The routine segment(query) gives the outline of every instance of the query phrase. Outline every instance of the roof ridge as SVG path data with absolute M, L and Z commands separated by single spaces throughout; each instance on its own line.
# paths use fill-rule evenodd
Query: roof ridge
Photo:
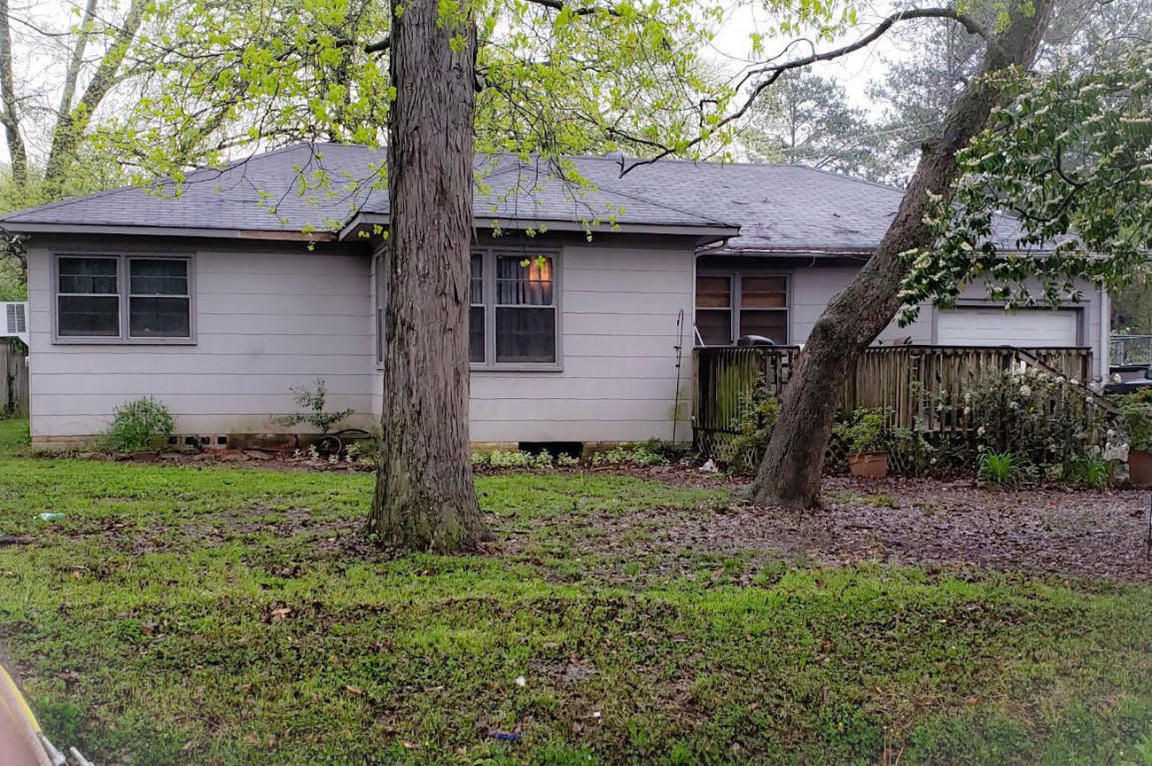
M 629 193 L 605 188 L 594 183 L 592 189 L 599 193 L 646 204 L 658 208 L 683 214 L 709 224 L 727 226 L 737 226 L 738 224 L 717 220 L 688 209 L 684 209 L 655 200 L 639 194 Z M 524 165 L 517 155 L 511 153 L 488 154 L 489 157 L 498 156 L 511 156 L 514 161 L 503 171 L 494 172 L 488 177 L 493 178 L 504 175 Z M 581 159 L 584 157 L 578 156 L 560 155 L 572 159 Z

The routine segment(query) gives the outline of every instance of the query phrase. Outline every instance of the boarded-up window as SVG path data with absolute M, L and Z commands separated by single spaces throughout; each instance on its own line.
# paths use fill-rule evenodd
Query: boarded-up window
M 740 275 L 740 303 L 739 336 L 751 335 L 766 337 L 778 344 L 785 344 L 787 340 L 787 279 L 782 276 L 760 276 Z
M 765 337 L 777 344 L 788 343 L 788 285 L 786 276 L 736 272 L 729 274 L 702 273 L 697 276 L 695 323 L 700 342 L 708 346 L 733 344 L 737 338 L 750 335 Z
M 698 275 L 696 282 L 696 327 L 704 345 L 729 345 L 732 341 L 732 299 L 731 288 L 732 278 L 727 276 Z

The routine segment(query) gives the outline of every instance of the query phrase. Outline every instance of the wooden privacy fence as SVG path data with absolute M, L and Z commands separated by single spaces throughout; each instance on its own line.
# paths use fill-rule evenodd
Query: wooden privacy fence
M 0 417 L 27 417 L 29 409 L 29 382 L 27 358 L 23 353 L 16 352 L 12 344 L 0 338 Z
M 992 371 L 1036 367 L 1082 384 L 1092 375 L 1092 352 L 1086 347 L 1032 348 L 905 345 L 868 348 L 861 356 L 845 384 L 841 406 L 846 413 L 862 407 L 891 410 L 891 426 L 912 427 L 918 420 L 929 430 L 949 430 L 965 427 L 956 420 L 955 408 L 946 406 L 948 402 L 957 402 L 980 377 Z M 762 382 L 770 394 L 779 395 L 788 381 L 800 350 L 797 346 L 766 347 L 711 347 L 694 349 L 696 380 L 693 423 L 696 448 L 707 454 L 734 434 L 742 400 Z

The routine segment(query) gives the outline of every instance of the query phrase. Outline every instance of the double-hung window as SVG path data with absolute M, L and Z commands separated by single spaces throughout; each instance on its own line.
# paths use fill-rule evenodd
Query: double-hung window
M 705 273 L 698 274 L 696 282 L 696 328 L 703 346 L 730 345 L 739 337 L 749 335 L 767 337 L 779 345 L 788 343 L 788 290 L 787 277 L 783 275 L 748 273 Z
M 524 366 L 546 368 L 558 367 L 558 292 L 556 278 L 557 255 L 550 252 L 493 249 L 478 249 L 472 253 L 470 269 L 470 309 L 469 318 L 470 360 L 476 369 Z
M 55 324 L 56 338 L 63 342 L 192 342 L 192 287 L 190 259 L 186 257 L 166 257 L 115 255 L 59 255 L 56 260 L 56 281 Z

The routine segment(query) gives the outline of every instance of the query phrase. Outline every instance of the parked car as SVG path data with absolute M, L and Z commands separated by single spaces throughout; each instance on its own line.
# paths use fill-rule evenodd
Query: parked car
M 1139 377 L 1124 379 L 1120 377 L 1125 373 L 1139 372 L 1140 367 L 1127 364 L 1123 370 L 1116 367 L 1111 368 L 1113 375 L 1113 382 L 1106 384 L 1103 391 L 1107 394 L 1129 394 L 1145 388 L 1152 387 L 1152 367 L 1143 366 L 1143 374 Z

